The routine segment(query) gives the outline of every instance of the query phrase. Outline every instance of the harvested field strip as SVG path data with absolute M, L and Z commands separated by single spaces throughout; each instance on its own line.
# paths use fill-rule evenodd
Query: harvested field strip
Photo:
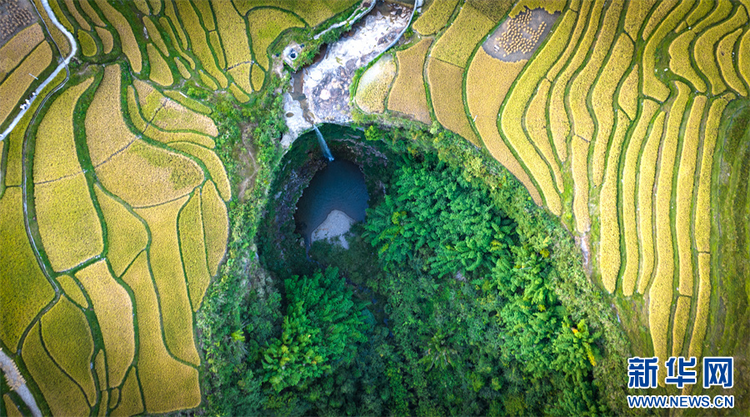
M 665 360 L 670 356 L 667 343 L 669 323 L 673 296 L 673 286 L 675 274 L 674 265 L 674 239 L 672 235 L 670 213 L 673 186 L 674 170 L 681 124 L 690 92 L 689 88 L 684 83 L 676 82 L 678 94 L 669 111 L 661 147 L 654 205 L 655 218 L 654 223 L 655 227 L 656 259 L 653 282 L 649 294 L 649 318 L 650 328 L 655 354 Z M 648 142 L 643 152 L 650 152 Z M 644 207 L 639 199 L 640 209 Z M 640 171 L 643 176 L 646 171 Z
M 164 56 L 169 56 L 169 51 L 159 31 L 154 22 L 152 17 L 148 16 L 144 16 L 142 19 L 150 40 L 152 40 L 159 49 Z
M 611 293 L 615 291 L 621 264 L 621 250 L 620 239 L 621 233 L 618 218 L 618 197 L 617 193 L 619 180 L 618 173 L 619 163 L 623 145 L 630 122 L 623 112 L 619 112 L 608 156 L 603 184 L 599 198 L 600 242 L 600 254 L 599 267 L 605 289 Z M 632 287 L 629 294 L 624 294 L 627 296 L 632 295 Z
M 687 80 L 695 89 L 702 93 L 706 92 L 706 87 L 705 83 L 692 66 L 689 49 L 691 43 L 695 37 L 694 31 L 687 31 L 679 35 L 669 46 L 669 67 L 671 71 Z
M 81 289 L 78 285 L 76 281 L 70 276 L 68 275 L 58 276 L 57 280 L 66 296 L 81 307 L 85 309 L 89 308 L 89 305 Z
M 131 67 L 135 73 L 140 73 L 142 69 L 142 55 L 137 41 L 130 25 L 123 15 L 105 0 L 95 0 L 99 8 L 103 13 L 106 18 L 114 27 L 119 35 L 123 52 L 127 57 Z
M 385 100 L 388 94 L 389 89 L 396 75 L 396 65 L 391 55 L 386 55 L 370 67 L 362 76 L 359 81 L 355 99 L 356 104 L 365 111 L 369 113 L 383 113 L 385 110 Z
M 707 253 L 698 253 L 698 263 L 699 289 L 696 312 L 693 321 L 692 332 L 689 345 L 688 355 L 698 357 L 702 356 L 703 344 L 708 320 L 710 304 L 710 296 L 712 287 L 710 273 L 711 254 Z
M 607 151 L 615 117 L 614 108 L 615 95 L 618 84 L 630 66 L 634 50 L 634 46 L 632 42 L 624 33 L 618 37 L 609 59 L 604 66 L 591 95 L 591 101 L 597 125 L 597 131 L 590 163 L 592 167 L 591 172 L 591 184 L 597 187 L 601 185 Z
M 84 394 L 75 383 L 58 368 L 45 351 L 42 343 L 39 324 L 35 324 L 26 337 L 23 346 L 22 357 L 28 371 L 38 386 L 52 414 L 64 416 L 71 415 L 89 415 L 90 411 Z
M 647 99 L 643 101 L 642 110 L 635 127 L 625 149 L 625 157 L 622 169 L 622 203 L 621 214 L 623 221 L 623 232 L 625 245 L 626 261 L 623 273 L 623 294 L 627 296 L 632 295 L 635 288 L 638 275 L 639 261 L 639 242 L 637 233 L 636 210 L 635 196 L 638 167 L 637 163 L 641 148 L 649 126 L 658 108 L 655 102 Z
M 471 116 L 477 116 L 477 120 L 484 117 L 491 118 L 494 123 L 502 103 L 512 84 L 527 62 L 527 59 L 511 63 L 501 61 L 492 57 L 485 52 L 484 48 L 479 48 L 470 65 L 466 77 L 466 100 Z M 489 84 L 492 88 L 488 89 Z
M 567 141 L 571 128 L 565 107 L 566 87 L 570 79 L 574 76 L 581 66 L 585 64 L 584 60 L 590 49 L 598 29 L 598 24 L 603 8 L 603 0 L 597 0 L 593 5 L 588 20 L 588 25 L 580 42 L 576 48 L 575 52 L 567 65 L 553 82 L 549 107 L 550 130 L 558 155 L 563 162 L 567 159 Z M 579 19 L 578 25 L 586 24 L 585 19 Z M 592 140 L 588 136 L 585 140 Z
M 747 23 L 748 17 L 747 13 L 743 7 L 738 7 L 736 11 L 732 17 L 719 24 L 708 29 L 703 33 L 699 35 L 694 45 L 693 54 L 696 63 L 699 69 L 708 79 L 711 86 L 711 94 L 717 95 L 721 93 L 726 89 L 726 85 L 721 78 L 715 58 L 714 50 L 715 46 L 722 37 Z
M 100 221 L 90 195 L 87 181 L 83 172 L 57 181 L 34 185 L 34 201 L 41 240 L 52 268 L 56 271 L 61 271 L 69 269 L 101 253 L 104 247 Z
M 700 144 L 700 126 L 707 100 L 705 96 L 696 96 L 693 102 L 684 133 L 683 142 L 677 172 L 675 225 L 676 239 L 678 249 L 679 271 L 679 282 L 678 287 L 681 295 L 693 296 L 693 279 L 694 275 L 693 256 L 690 232 L 691 215 L 697 157 Z
M 679 296 L 677 300 L 672 330 L 672 351 L 671 356 L 683 356 L 682 353 L 683 343 L 685 339 L 690 314 L 691 298 L 684 296 Z
M 80 97 L 93 81 L 93 76 L 76 85 L 68 88 L 54 100 L 44 116 L 36 132 L 36 137 L 33 162 L 33 176 L 34 182 L 47 182 L 74 175 L 82 171 L 77 154 L 73 128 L 73 119 L 75 107 Z
M 196 407 L 201 401 L 201 396 L 198 377 L 198 370 L 179 362 L 170 356 L 165 347 L 162 337 L 159 303 L 150 274 L 146 252 L 142 252 L 122 277 L 134 292 L 139 340 L 139 354 L 138 373 L 143 393 L 146 412 L 155 414 Z M 137 385 L 128 381 L 133 377 L 132 370 L 123 388 L 118 413 L 129 414 L 139 407 L 136 394 L 138 390 Z M 181 330 L 192 334 L 192 326 Z
M 89 404 L 94 405 L 97 400 L 97 390 L 92 373 L 91 362 L 94 351 L 94 342 L 89 325 L 83 312 L 63 296 L 41 319 L 41 331 L 43 340 L 48 352 L 62 370 L 80 385 L 87 396 Z
M 128 373 L 122 388 L 122 398 L 118 406 L 113 410 L 111 414 L 113 417 L 117 417 L 121 416 L 126 417 L 143 413 L 144 409 L 143 402 L 138 384 L 138 379 L 135 366 Z M 113 405 L 110 400 L 110 409 Z
M 107 160 L 114 154 L 122 150 L 135 139 L 122 118 L 122 112 L 120 98 L 120 68 L 118 64 L 105 67 L 104 74 L 86 114 L 85 125 L 89 153 L 92 163 L 95 167 Z
M 52 50 L 48 42 L 43 42 L 38 45 L 17 67 L 14 71 L 4 79 L 0 85 L 0 95 L 3 99 L 3 106 L 0 107 L 0 125 L 19 107 L 15 106 L 23 99 L 34 81 L 34 78 L 29 76 L 30 73 L 36 78 L 49 66 L 52 61 Z
M 218 32 L 223 42 L 223 49 L 226 56 L 226 68 L 231 68 L 243 63 L 249 63 L 252 59 L 248 38 L 244 21 L 230 2 L 215 2 L 213 6 L 218 28 Z M 241 82 L 248 83 L 249 75 L 239 83 L 239 87 L 245 88 L 245 84 Z M 247 73 L 249 74 L 249 66 L 247 66 Z M 250 89 L 245 92 L 253 92 Z
M 180 142 L 176 142 L 169 146 L 193 156 L 202 162 L 205 166 L 211 178 L 216 185 L 223 200 L 228 202 L 231 198 L 231 186 L 222 162 L 216 154 L 210 150 L 192 143 Z
M 26 233 L 23 210 L 22 190 L 18 187 L 6 188 L 0 202 L 0 247 L 14 249 L 0 251 L 0 300 L 0 317 L 2 321 L 0 328 L 0 338 L 10 351 L 15 353 L 23 333 L 43 307 L 53 300 L 56 293 L 40 269 Z
M 116 277 L 120 276 L 141 250 L 145 249 L 148 239 L 148 234 L 143 224 L 119 202 L 104 192 L 98 184 L 95 188 L 97 199 L 99 203 L 107 229 L 108 250 L 106 256 Z
M 151 269 L 159 298 L 159 303 L 164 331 L 166 345 L 169 350 L 176 358 L 198 366 L 200 361 L 195 345 L 193 334 L 193 324 L 192 311 L 182 264 L 177 231 L 177 217 L 180 210 L 185 204 L 189 197 L 185 197 L 154 207 L 139 209 L 135 211 L 147 222 L 151 237 L 151 244 L 148 251 Z
M 563 180 L 559 165 L 547 135 L 546 102 L 551 84 L 548 80 L 542 79 L 536 92 L 530 102 L 525 114 L 524 121 L 526 131 L 532 142 L 542 155 L 551 169 L 554 177 L 556 189 L 560 192 L 564 189 Z
M 222 88 L 226 88 L 228 84 L 227 79 L 218 67 L 211 49 L 208 43 L 206 32 L 201 26 L 197 15 L 189 0 L 175 0 L 176 6 L 190 40 L 192 52 L 197 56 L 206 72 L 212 76 L 219 84 Z
M 97 33 L 102 42 L 103 48 L 103 54 L 107 54 L 111 52 L 114 46 L 114 41 L 113 36 L 110 31 L 106 29 L 98 27 L 94 27 Z
M 688 11 L 695 0 L 664 0 L 656 3 L 655 7 L 644 27 L 641 36 L 642 40 L 647 41 L 657 26 L 663 22 L 680 2 L 682 5 L 689 4 Z
M 170 68 L 167 62 L 158 50 L 153 44 L 149 43 L 147 46 L 147 55 L 149 60 L 150 66 L 149 79 L 163 86 L 170 86 L 175 82 Z
M 9 73 L 41 43 L 44 39 L 44 34 L 42 28 L 38 22 L 22 30 L 0 47 L 0 82 Z
M 304 27 L 304 23 L 295 16 L 291 14 L 275 9 L 256 9 L 249 12 L 247 18 L 251 42 L 256 62 L 266 71 L 269 67 L 268 53 L 267 49 L 280 34 L 289 28 Z
M 81 47 L 81 51 L 85 57 L 94 57 L 97 53 L 97 46 L 92 36 L 88 33 L 84 31 L 79 30 L 77 33 L 78 40 Z
M 141 140 L 137 140 L 124 151 L 114 156 L 107 162 L 96 169 L 96 173 L 104 188 L 122 199 L 128 204 L 134 207 L 152 206 L 176 199 L 189 193 L 204 180 L 204 175 L 198 164 L 185 156 L 148 144 Z
M 464 4 L 456 18 L 444 33 L 439 37 L 431 51 L 431 56 L 440 60 L 458 66 L 456 67 L 465 68 L 476 44 L 480 42 L 495 25 L 496 22 L 492 21 L 469 4 Z
M 548 207 L 553 214 L 560 215 L 562 211 L 562 206 L 560 197 L 554 187 L 554 182 L 547 166 L 528 139 L 522 129 L 521 122 L 525 106 L 534 92 L 536 86 L 563 51 L 575 19 L 574 15 L 569 12 L 564 16 L 557 29 L 553 31 L 548 41 L 538 54 L 538 58 L 530 62 L 516 82 L 515 87 L 506 98 L 500 119 L 501 133 L 509 146 L 528 170 L 531 178 L 535 181 Z
M 464 70 L 461 68 L 430 57 L 427 63 L 427 79 L 430 89 L 432 102 L 437 120 L 446 128 L 456 133 L 478 146 L 481 142 L 472 129 L 464 110 L 462 91 Z
M 712 212 L 710 200 L 711 200 L 711 174 L 713 163 L 713 154 L 717 140 L 719 123 L 723 112 L 727 104 L 730 99 L 731 95 L 725 95 L 720 98 L 712 101 L 704 128 L 702 146 L 701 162 L 698 180 L 698 187 L 695 205 L 694 235 L 696 248 L 698 252 L 706 252 L 710 251 L 710 235 Z
M 594 123 L 587 106 L 587 96 L 591 90 L 598 73 L 604 63 L 607 54 L 612 47 L 617 26 L 622 10 L 623 0 L 616 0 L 611 3 L 605 13 L 599 32 L 588 60 L 580 70 L 573 78 L 567 95 L 568 106 L 571 110 L 571 120 L 573 128 L 573 133 L 588 141 L 594 141 Z M 606 140 L 597 140 L 604 143 L 606 148 Z M 595 104 L 603 105 L 607 102 Z
M 657 48 L 662 41 L 679 23 L 691 8 L 695 0 L 683 0 L 667 14 L 661 14 L 667 2 L 660 4 L 652 16 L 652 21 L 655 17 L 658 25 L 652 36 L 648 37 L 645 30 L 643 34 L 643 39 L 647 41 L 642 57 L 642 63 L 643 83 L 642 92 L 662 102 L 666 101 L 669 96 L 670 90 L 660 79 L 656 77 L 655 72 L 661 72 L 662 68 L 655 68 Z
M 712 13 L 698 22 L 692 29 L 696 33 L 700 33 L 705 29 L 727 18 L 731 13 L 733 6 L 733 2 L 730 0 L 718 0 L 712 9 Z
M 77 3 L 86 2 L 84 1 L 65 0 L 65 4 L 68 10 L 72 15 L 78 24 L 83 30 L 87 31 L 91 31 L 92 29 L 88 22 L 81 14 L 78 10 L 76 6 Z
M 387 105 L 388 109 L 409 115 L 424 123 L 429 124 L 431 120 L 427 102 L 423 73 L 426 55 L 432 40 L 428 38 L 424 38 L 418 43 L 405 50 L 396 52 L 396 58 L 398 62 L 398 72 L 388 98 Z
M 215 276 L 218 271 L 218 267 L 225 255 L 227 243 L 229 227 L 226 207 L 212 182 L 206 182 L 202 188 L 201 197 L 202 197 L 201 204 L 206 244 L 207 259 L 209 271 L 211 276 Z
M 639 65 L 635 64 L 632 68 L 630 73 L 626 77 L 620 89 L 620 93 L 618 96 L 618 105 L 627 113 L 631 120 L 636 118 L 638 107 L 638 99 L 639 69 Z
M 412 25 L 414 30 L 423 35 L 433 35 L 445 26 L 453 13 L 460 0 L 434 0 L 427 5 L 423 6 L 427 8 Z
M 747 96 L 748 92 L 743 83 L 737 74 L 734 67 L 734 49 L 735 45 L 743 31 L 741 27 L 734 32 L 726 36 L 719 42 L 716 55 L 720 70 L 724 80 L 731 89 L 743 96 Z
M 107 358 L 108 380 L 110 387 L 115 387 L 121 384 L 128 368 L 133 360 L 135 351 L 133 312 L 133 306 L 127 291 L 115 281 L 108 269 L 106 261 L 102 260 L 83 269 L 77 273 L 76 277 L 83 285 L 92 302 L 104 343 Z
M 178 222 L 182 260 L 184 264 L 189 296 L 193 311 L 197 311 L 200 305 L 211 278 L 208 269 L 206 255 L 205 239 L 203 231 L 203 222 L 201 214 L 201 197 L 199 193 L 195 193 L 181 211 L 179 217 Z
M 571 168 L 574 186 L 573 209 L 576 225 L 576 231 L 581 234 L 586 233 L 590 228 L 590 221 L 588 205 L 588 181 L 587 162 L 589 150 L 589 143 L 578 136 L 574 136 L 571 140 Z
M 643 146 L 638 164 L 637 204 L 638 224 L 638 234 L 640 246 L 640 262 L 638 278 L 638 292 L 644 294 L 650 282 L 653 272 L 655 252 L 654 239 L 654 225 L 653 214 L 654 210 L 653 193 L 656 176 L 657 160 L 664 127 L 665 114 L 662 110 L 657 116 L 651 127 L 651 130 Z

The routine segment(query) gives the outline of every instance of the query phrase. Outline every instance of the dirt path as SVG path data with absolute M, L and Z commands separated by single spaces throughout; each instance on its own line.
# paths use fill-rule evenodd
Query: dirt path
M 31 411 L 34 417 L 41 417 L 41 413 L 36 403 L 34 398 L 26 385 L 24 378 L 20 374 L 13 360 L 0 349 L 0 367 L 5 375 L 6 379 L 11 387 L 15 387 L 14 391 L 17 393 L 26 404 Z

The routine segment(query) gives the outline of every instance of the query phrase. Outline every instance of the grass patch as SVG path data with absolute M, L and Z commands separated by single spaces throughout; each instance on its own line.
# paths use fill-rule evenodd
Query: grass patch
M 411 27 L 423 36 L 432 35 L 436 33 L 446 26 L 456 7 L 459 2 L 458 0 L 433 0 L 423 6 L 423 12 L 416 20 Z
M 203 182 L 204 176 L 200 167 L 189 158 L 146 143 L 138 139 L 124 151 L 114 156 L 108 162 L 96 168 L 96 173 L 104 188 L 121 198 L 130 205 L 136 207 L 151 206 L 173 200 L 189 193 L 197 186 Z
M 298 27 L 304 27 L 304 23 L 295 16 L 291 14 L 275 9 L 262 9 L 252 10 L 247 16 L 249 30 L 255 61 L 265 70 L 269 69 L 268 48 L 279 35 L 288 29 Z M 260 86 L 256 86 L 255 82 L 253 82 L 255 89 L 260 91 Z
M 229 227 L 226 206 L 221 200 L 216 188 L 212 182 L 207 182 L 203 187 L 201 192 L 202 202 L 202 213 L 206 243 L 206 248 L 208 265 L 211 276 L 217 275 L 218 267 L 222 260 L 226 251 Z
M 16 352 L 22 334 L 43 307 L 53 300 L 56 293 L 39 267 L 25 230 L 23 209 L 22 190 L 18 187 L 11 187 L 6 189 L 0 201 L 0 247 L 14 249 L 0 251 L 0 299 L 4 300 L 0 304 L 0 339 L 11 352 Z
M 148 239 L 148 234 L 143 224 L 120 203 L 108 195 L 97 185 L 95 189 L 97 199 L 103 215 L 103 219 L 107 226 L 107 257 L 115 275 L 119 277 L 141 250 L 145 249 Z
M 132 29 L 126 18 L 116 9 L 105 0 L 95 0 L 97 5 L 109 22 L 113 25 L 119 36 L 121 43 L 122 50 L 129 62 L 132 69 L 135 73 L 140 73 L 142 69 L 142 55 L 139 46 Z
M 146 405 L 146 412 L 154 414 L 171 412 L 177 410 L 197 407 L 201 401 L 201 396 L 197 370 L 176 360 L 167 352 L 162 339 L 162 334 L 159 304 L 149 270 L 147 253 L 143 251 L 123 276 L 123 280 L 130 286 L 134 294 L 137 316 L 139 347 L 138 376 Z M 120 404 L 116 410 L 117 414 L 127 415 L 140 408 L 138 385 L 131 370 L 128 379 L 122 389 Z M 187 327 L 184 331 L 192 333 L 192 327 Z M 191 313 L 188 307 L 187 312 Z
M 211 178 L 216 185 L 221 197 L 225 201 L 231 200 L 231 186 L 224 167 L 218 156 L 210 150 L 192 143 L 182 142 L 177 142 L 170 145 L 175 149 L 182 151 L 200 160 L 205 166 Z
M 31 74 L 37 77 L 49 66 L 52 61 L 52 50 L 48 42 L 43 42 L 38 45 L 18 66 L 14 71 L 4 79 L 0 85 L 0 95 L 3 99 L 3 104 L 0 108 L 0 125 L 4 125 L 4 123 L 9 116 L 18 109 L 17 104 L 25 98 L 26 93 L 32 85 L 35 80 L 28 74 Z
M 197 366 L 200 362 L 193 336 L 193 318 L 181 258 L 177 230 L 177 215 L 189 197 L 185 196 L 179 199 L 153 207 L 135 210 L 147 222 L 151 235 L 151 243 L 148 251 L 149 255 L 149 261 L 154 280 L 159 296 L 159 303 L 166 345 L 174 356 Z
M 83 312 L 63 296 L 41 319 L 41 331 L 43 340 L 49 354 L 64 371 L 81 386 L 87 397 L 89 404 L 95 404 L 97 399 L 97 390 L 90 365 L 94 351 L 94 342 L 89 325 Z
M 106 262 L 102 260 L 87 267 L 76 273 L 76 277 L 84 287 L 91 300 L 104 343 L 107 359 L 108 381 L 110 387 L 115 387 L 120 385 L 134 358 L 135 348 L 133 314 L 133 306 L 128 293 L 111 275 Z
M 190 299 L 193 310 L 197 312 L 211 279 L 208 269 L 206 255 L 205 239 L 203 231 L 203 223 L 201 211 L 201 194 L 195 193 L 181 211 L 178 220 L 181 253 L 184 265 Z
M 432 102 L 437 120 L 446 128 L 457 133 L 474 144 L 478 146 L 481 142 L 472 129 L 464 110 L 462 90 L 464 70 L 461 68 L 434 58 L 430 58 L 427 63 L 427 80 L 429 85 Z
M 456 18 L 445 32 L 438 39 L 431 51 L 431 57 L 453 64 L 461 68 L 465 68 L 470 57 L 477 43 L 490 32 L 496 23 L 488 18 L 469 4 L 464 4 Z
M 35 324 L 25 338 L 22 356 L 25 366 L 42 393 L 52 415 L 66 416 L 71 415 L 89 415 L 90 411 L 85 395 L 74 382 L 61 371 L 44 350 L 41 338 L 39 324 Z
M 413 117 L 417 120 L 427 124 L 431 122 L 424 83 L 423 71 L 427 52 L 433 40 L 425 38 L 408 49 L 396 52 L 396 57 L 398 64 L 398 72 L 388 98 L 387 108 Z
M 90 196 L 87 182 L 83 172 L 52 182 L 34 185 L 34 202 L 41 239 L 51 266 L 56 271 L 61 271 L 69 269 L 101 253 L 104 248 L 101 225 L 97 213 Z

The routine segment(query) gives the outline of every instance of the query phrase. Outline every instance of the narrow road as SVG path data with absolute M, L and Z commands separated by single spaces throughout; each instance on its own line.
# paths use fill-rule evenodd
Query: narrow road
M 11 358 L 8 356 L 0 348 L 0 367 L 3 371 L 9 384 L 12 382 L 24 381 L 22 377 L 18 372 L 17 368 Z M 41 417 L 41 413 L 31 393 L 25 383 L 18 385 L 15 391 L 27 405 L 31 411 L 34 417 Z
M 52 74 L 41 84 L 37 88 L 32 94 L 29 101 L 29 106 L 19 112 L 10 124 L 7 129 L 0 134 L 0 141 L 4 140 L 16 126 L 20 120 L 31 107 L 31 103 L 36 100 L 41 92 L 62 70 L 68 66 L 70 61 L 77 51 L 77 45 L 74 37 L 57 19 L 49 5 L 48 0 L 41 0 L 43 6 L 52 23 L 66 36 L 71 46 L 70 54 L 58 66 Z

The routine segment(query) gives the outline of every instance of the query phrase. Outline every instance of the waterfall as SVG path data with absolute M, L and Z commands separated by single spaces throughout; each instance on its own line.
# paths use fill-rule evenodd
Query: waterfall
M 319 143 L 324 155 L 329 161 L 333 161 L 334 159 L 330 151 L 324 138 L 316 125 L 314 127 Z

